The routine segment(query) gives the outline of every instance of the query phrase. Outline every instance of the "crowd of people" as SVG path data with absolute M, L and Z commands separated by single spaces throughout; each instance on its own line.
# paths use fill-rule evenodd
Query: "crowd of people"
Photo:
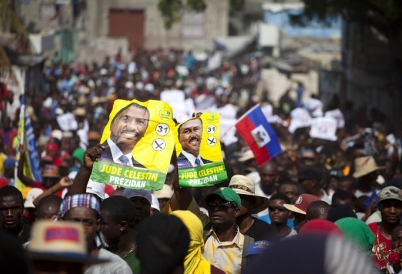
M 18 130 L 21 107 L 20 97 L 7 88 L 7 82 L 0 85 L 0 105 L 2 124 L 0 133 L 0 273 L 9 273 L 283 273 L 398 273 L 402 268 L 402 194 L 401 137 L 378 110 L 373 110 L 361 121 L 361 115 L 344 114 L 344 124 L 337 129 L 334 141 L 311 137 L 310 126 L 303 125 L 290 129 L 291 122 L 297 120 L 295 113 L 301 109 L 313 117 L 323 116 L 324 110 L 333 110 L 339 107 L 336 97 L 329 105 L 311 109 L 303 98 L 304 86 L 300 82 L 295 90 L 288 89 L 277 103 L 270 101 L 268 90 L 257 90 L 260 74 L 258 59 L 252 57 L 233 63 L 223 61 L 219 52 L 212 52 L 202 61 L 190 52 L 161 50 L 130 52 L 124 57 L 120 52 L 101 63 L 66 65 L 48 62 L 44 64 L 41 90 L 27 90 L 25 96 L 25 110 L 31 121 L 39 157 L 41 180 L 37 181 L 27 174 L 27 146 L 19 143 Z M 269 120 L 284 151 L 263 165 L 258 166 L 252 151 L 240 135 L 235 134 L 236 141 L 221 145 L 228 179 L 213 186 L 198 188 L 179 188 L 177 156 L 172 157 L 165 184 L 161 190 L 154 191 L 115 187 L 89 181 L 93 165 L 106 148 L 99 143 L 115 99 L 159 100 L 163 90 L 181 90 L 199 111 L 231 105 L 237 110 L 237 118 L 258 103 L 270 110 Z

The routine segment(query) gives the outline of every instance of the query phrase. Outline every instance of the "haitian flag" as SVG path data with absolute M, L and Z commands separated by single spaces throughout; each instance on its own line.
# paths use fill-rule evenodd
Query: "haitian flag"
M 267 162 L 274 157 L 282 152 L 281 148 L 274 131 L 265 117 L 259 104 L 257 104 L 240 118 L 235 125 L 237 130 L 247 143 L 252 151 L 259 167 Z

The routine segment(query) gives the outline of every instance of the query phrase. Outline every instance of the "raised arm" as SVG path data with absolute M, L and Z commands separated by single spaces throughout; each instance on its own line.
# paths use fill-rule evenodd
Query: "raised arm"
M 40 200 L 47 196 L 52 195 L 55 193 L 59 192 L 61 190 L 66 187 L 70 187 L 73 184 L 73 180 L 68 177 L 63 177 L 57 184 L 46 190 L 33 201 L 33 205 L 34 204 L 36 208 L 38 204 L 39 204 Z
M 18 179 L 25 185 L 28 186 L 32 186 L 34 181 L 33 180 L 33 179 L 29 177 L 24 175 L 24 169 L 26 154 L 26 149 L 25 145 L 20 145 L 18 149 L 19 149 L 20 154 L 19 163 L 18 161 L 17 175 Z
M 69 189 L 67 195 L 83 194 L 86 193 L 86 189 L 92 170 L 93 165 L 96 160 L 100 158 L 101 153 L 104 148 L 102 145 L 99 144 L 94 147 L 90 148 L 85 152 L 84 157 L 84 164 L 76 176 L 74 183 Z

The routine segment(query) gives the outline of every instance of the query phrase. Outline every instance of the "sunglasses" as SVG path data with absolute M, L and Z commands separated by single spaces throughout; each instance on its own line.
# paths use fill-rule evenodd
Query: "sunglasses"
M 270 212 L 274 212 L 277 208 L 278 210 L 279 211 L 286 211 L 287 209 L 283 206 L 269 206 L 268 208 Z
M 217 207 L 221 210 L 226 210 L 230 208 L 235 206 L 230 202 L 218 201 L 220 202 L 214 201 L 216 202 L 210 202 L 206 203 L 208 209 L 213 209 Z

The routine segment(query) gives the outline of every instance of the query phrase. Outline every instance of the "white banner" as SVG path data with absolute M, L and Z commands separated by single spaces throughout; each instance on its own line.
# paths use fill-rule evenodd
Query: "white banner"
M 319 117 L 314 119 L 313 119 L 311 124 L 310 137 L 315 138 L 326 140 L 335 141 L 337 140 L 336 134 L 337 126 L 337 120 L 331 117 Z

